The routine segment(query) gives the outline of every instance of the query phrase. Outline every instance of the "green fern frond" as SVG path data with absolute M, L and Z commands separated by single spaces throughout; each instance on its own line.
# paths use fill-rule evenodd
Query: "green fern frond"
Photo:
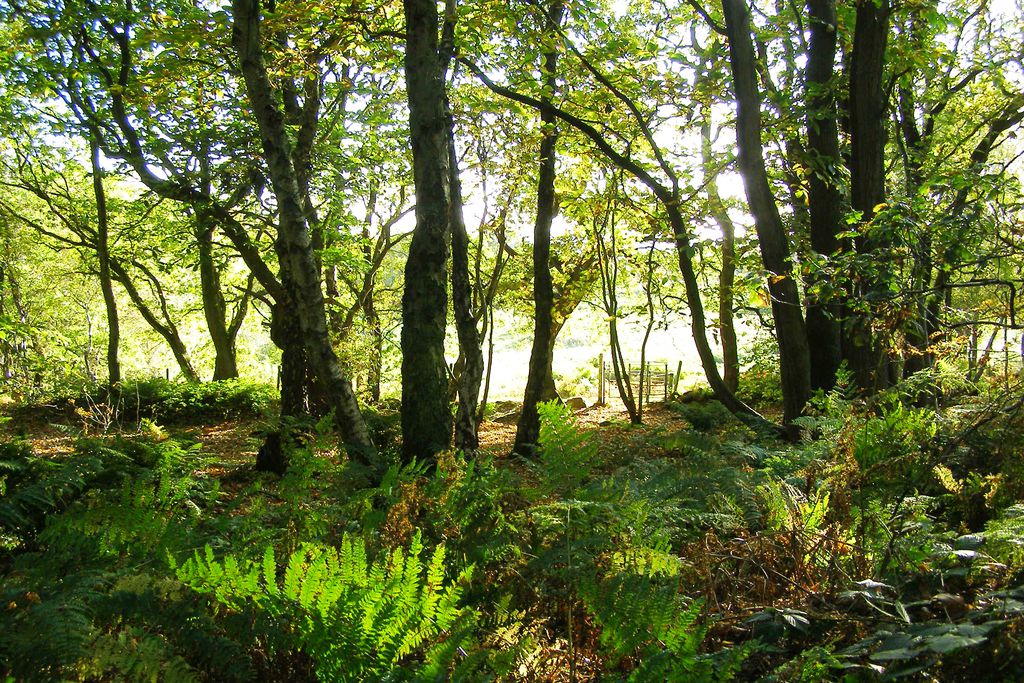
M 626 573 L 584 583 L 581 593 L 585 606 L 601 629 L 600 641 L 616 662 L 625 657 L 634 657 L 641 663 L 630 675 L 630 681 L 667 681 L 681 683 L 693 683 L 729 680 L 736 669 L 735 660 L 741 660 L 746 655 L 742 650 L 728 651 L 721 655 L 710 656 L 699 652 L 707 629 L 699 621 L 702 605 L 699 601 L 685 602 L 676 592 L 675 585 L 647 576 Z
M 417 532 L 408 550 L 399 548 L 373 562 L 368 562 L 365 544 L 356 537 L 344 536 L 339 548 L 306 543 L 291 555 L 279 580 L 274 551 L 268 548 L 257 562 L 229 557 L 217 560 L 209 547 L 174 569 L 178 580 L 200 592 L 212 595 L 221 603 L 239 610 L 248 604 L 271 613 L 284 614 L 295 629 L 295 647 L 309 654 L 315 661 L 318 676 L 323 680 L 356 680 L 379 679 L 392 672 L 420 664 L 439 661 L 431 652 L 450 636 L 449 630 L 462 614 L 460 584 L 468 579 L 471 570 L 464 570 L 454 581 L 445 583 L 444 546 L 435 549 L 426 565 L 421 559 L 424 543 Z
M 598 447 L 593 435 L 578 428 L 574 414 L 564 405 L 554 401 L 537 405 L 541 423 L 539 436 L 540 456 L 537 466 L 537 472 L 543 487 L 542 494 L 549 495 L 555 492 L 570 493 L 586 480 L 597 461 Z

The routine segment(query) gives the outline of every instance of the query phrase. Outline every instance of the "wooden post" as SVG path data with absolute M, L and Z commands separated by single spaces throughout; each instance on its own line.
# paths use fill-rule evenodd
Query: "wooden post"
M 682 361 L 678 360 L 677 369 L 676 374 L 674 379 L 674 383 L 672 393 L 674 395 L 678 393 L 678 387 L 681 373 Z
M 599 371 L 598 404 L 603 406 L 605 403 L 605 374 L 604 355 L 602 352 L 599 356 Z
M 651 378 L 651 362 L 646 362 L 644 369 L 644 379 L 645 385 L 644 398 L 646 399 L 645 404 L 650 406 L 651 400 L 652 383 Z
M 169 381 L 169 372 L 170 374 L 169 368 L 165 368 L 165 380 L 168 381 Z

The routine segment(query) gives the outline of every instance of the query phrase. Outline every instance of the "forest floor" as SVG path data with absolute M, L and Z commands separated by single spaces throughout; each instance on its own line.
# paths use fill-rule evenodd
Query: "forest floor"
M 1002 680 L 1024 660 L 1024 485 L 1024 429 L 1014 411 L 989 409 L 987 422 L 953 409 L 948 416 L 895 404 L 872 411 L 840 402 L 807 419 L 808 438 L 794 444 L 751 433 L 715 401 L 695 400 L 647 406 L 642 425 L 633 426 L 619 406 L 597 406 L 546 417 L 550 440 L 535 460 L 508 456 L 517 430 L 510 405 L 480 426 L 481 458 L 439 460 L 435 470 L 393 468 L 379 486 L 361 489 L 329 433 L 299 453 L 285 478 L 254 471 L 256 454 L 273 424 L 271 404 L 243 412 L 236 400 L 221 411 L 197 399 L 176 402 L 191 411 L 185 419 L 123 419 L 121 429 L 97 406 L 0 407 L 0 442 L 23 440 L 49 466 L 16 470 L 19 454 L 8 451 L 8 469 L 55 477 L 60 463 L 115 453 L 108 463 L 138 479 L 123 489 L 98 476 L 74 506 L 57 499 L 46 552 L 0 568 L 0 595 L 37 596 L 57 610 L 76 597 L 44 571 L 69 572 L 80 539 L 96 537 L 101 553 L 86 559 L 130 582 L 141 565 L 150 581 L 167 579 L 147 544 L 160 543 L 163 555 L 186 558 L 203 544 L 241 559 L 270 544 L 282 559 L 300 539 L 337 545 L 343 534 L 356 533 L 384 555 L 415 543 L 419 533 L 482 577 L 467 586 L 463 605 L 479 619 L 476 646 L 491 649 L 491 663 L 500 671 L 501 652 L 519 652 L 515 673 L 501 680 L 564 681 L 630 676 L 632 680 L 692 680 L 672 676 L 693 666 L 721 673 L 720 680 L 810 681 L 914 678 L 923 669 L 951 681 L 972 670 L 977 681 Z M 303 660 L 253 648 L 246 635 L 217 622 L 250 656 L 256 679 L 307 680 Z M 0 613 L 0 674 L 5 673 L 3 631 L 25 634 L 48 627 L 42 607 Z M 397 415 L 369 410 L 371 424 L 394 451 Z M 83 626 L 83 645 L 123 627 L 96 621 Z M 185 653 L 193 646 L 172 629 L 158 636 Z M 150 487 L 160 496 L 166 485 L 171 494 L 152 520 Z M 224 672 L 209 663 L 188 660 L 214 681 Z M 68 661 L 92 661 L 85 647 Z M 152 529 L 172 516 L 180 526 Z M 170 402 L 152 413 L 169 415 Z
M 667 430 L 685 428 L 688 422 L 679 414 L 656 402 L 645 409 L 643 425 L 630 426 L 627 411 L 612 405 L 593 405 L 577 412 L 576 419 L 580 428 L 594 434 L 598 440 L 602 453 L 642 446 L 649 450 L 649 437 Z M 206 421 L 202 424 L 175 426 L 172 431 L 175 436 L 198 442 L 202 447 L 203 452 L 222 464 L 225 470 L 253 463 L 269 423 L 266 418 L 246 417 Z M 57 458 L 74 453 L 76 442 L 80 436 L 99 436 L 95 428 L 90 430 L 82 421 L 47 412 L 31 413 L 20 411 L 0 426 L 0 438 L 18 437 L 28 441 L 37 455 Z M 515 422 L 485 420 L 480 426 L 480 443 L 482 448 L 499 458 L 510 452 L 517 428 Z M 135 432 L 109 429 L 109 435 Z

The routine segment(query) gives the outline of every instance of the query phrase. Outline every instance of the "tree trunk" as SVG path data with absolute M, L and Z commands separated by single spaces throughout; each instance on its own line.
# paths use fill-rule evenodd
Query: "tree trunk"
M 270 332 L 273 343 L 282 350 L 280 377 L 280 385 L 281 415 L 292 417 L 301 416 L 307 412 L 306 399 L 306 362 L 301 330 L 295 316 L 288 313 L 289 306 L 287 302 L 274 304 L 271 314 Z
M 195 211 L 196 227 L 195 235 L 199 262 L 200 286 L 204 316 L 215 353 L 214 381 L 230 379 L 238 377 L 235 344 L 235 337 L 229 330 L 227 319 L 227 308 L 221 287 L 220 273 L 215 260 L 213 248 L 213 238 L 216 222 L 213 216 L 202 207 Z M 209 143 L 204 139 L 199 162 L 204 193 L 211 195 L 211 180 Z
M 709 102 L 702 107 L 703 122 L 701 126 L 702 148 L 702 161 L 704 176 L 704 182 L 709 201 L 711 214 L 722 233 L 721 253 L 722 261 L 719 277 L 719 333 L 722 349 L 723 380 L 729 391 L 734 392 L 738 389 L 739 377 L 738 347 L 733 310 L 734 306 L 734 286 L 736 266 L 735 241 L 735 226 L 718 191 L 717 178 L 718 170 L 714 168 L 713 154 L 711 138 L 711 108 Z
M 452 263 L 452 300 L 461 356 L 464 360 L 464 366 L 458 378 L 458 403 L 455 421 L 455 447 L 465 453 L 475 452 L 478 446 L 477 404 L 484 370 L 483 351 L 476 317 L 473 312 L 472 297 L 472 285 L 469 274 L 469 239 L 464 219 L 460 180 L 454 135 L 454 122 L 445 96 L 445 105 L 448 121 L 447 125 L 449 154 L 450 204 L 449 202 Z
M 810 361 L 808 344 L 797 285 L 792 272 L 788 239 L 768 179 L 763 156 L 760 113 L 760 97 L 756 80 L 755 57 L 750 34 L 750 15 L 745 0 L 723 0 L 723 9 L 729 37 L 730 60 L 737 106 L 737 122 L 738 168 L 744 183 L 750 211 L 754 218 L 763 263 L 768 273 L 768 286 L 779 349 L 781 381 L 783 394 L 784 422 L 789 422 L 800 415 L 810 395 Z
M 99 277 L 105 308 L 108 327 L 108 336 L 106 357 L 109 384 L 113 385 L 121 382 L 121 369 L 119 359 L 120 326 L 110 267 L 109 234 L 109 224 L 105 190 L 103 183 L 103 173 L 100 163 L 100 148 L 95 138 L 90 136 L 90 145 L 93 187 L 97 211 L 97 250 Z
M 932 236 L 928 230 L 922 230 L 918 237 L 911 272 L 911 291 L 920 293 L 913 294 L 915 315 L 907 324 L 904 330 L 908 349 L 904 362 L 903 375 L 907 377 L 932 365 L 934 358 L 930 348 L 932 331 L 929 327 L 929 297 L 926 291 L 931 284 L 934 265 L 932 255 Z M 927 142 L 916 122 L 917 108 L 913 93 L 909 88 L 900 87 L 899 92 L 899 113 L 900 131 L 905 152 L 905 179 L 908 197 L 918 192 L 923 182 L 923 164 Z
M 369 362 L 367 382 L 369 386 L 370 398 L 374 403 L 379 403 L 381 399 L 381 390 L 383 363 L 383 332 L 381 322 L 371 293 L 364 304 L 364 314 L 366 322 L 370 330 L 372 340 L 371 351 Z
M 264 155 L 278 207 L 278 232 L 275 248 L 279 259 L 282 286 L 291 293 L 308 360 L 335 412 L 335 420 L 353 457 L 369 463 L 373 447 L 350 382 L 343 373 L 330 341 L 327 329 L 324 299 L 297 177 L 292 161 L 289 139 L 280 105 L 276 100 L 263 58 L 260 42 L 260 0 L 233 0 L 233 43 L 239 59 L 248 99 L 259 127 Z
M 112 277 L 121 283 L 130 298 L 146 322 L 167 342 L 178 365 L 182 376 L 189 382 L 199 382 L 200 378 L 189 358 L 187 349 L 174 322 L 170 319 L 163 293 L 159 292 L 162 321 L 147 304 L 133 281 L 124 267 L 115 259 L 109 260 Z
M 615 204 L 611 194 L 621 191 L 617 182 L 613 186 L 610 178 L 604 191 L 609 195 L 608 204 L 602 217 L 595 217 L 593 224 L 595 242 L 597 249 L 602 291 L 602 302 L 608 323 L 609 347 L 615 380 L 620 399 L 626 409 L 632 424 L 640 424 L 641 418 L 632 388 L 630 367 L 625 360 L 622 349 L 617 327 L 618 314 L 619 310 L 617 296 L 618 261 Z M 605 244 L 605 229 L 608 233 L 609 243 Z
M 890 9 L 889 0 L 857 0 L 856 19 L 851 59 L 849 88 L 851 208 L 860 213 L 861 225 L 868 225 L 875 215 L 876 207 L 885 201 L 884 151 L 886 136 L 885 112 L 886 100 L 883 79 Z M 883 388 L 890 383 L 889 370 L 882 346 L 872 331 L 872 311 L 848 311 L 843 354 L 853 373 L 858 386 L 865 390 Z M 886 276 L 873 271 L 860 273 L 854 295 L 858 300 L 870 300 L 871 294 L 886 287 Z M 856 239 L 856 246 L 863 263 L 870 263 L 886 257 L 881 253 L 888 245 L 869 234 Z
M 551 227 L 555 214 L 556 149 L 558 137 L 556 116 L 549 110 L 541 110 L 540 115 L 543 136 L 540 144 L 536 218 L 534 228 L 533 250 L 534 334 L 522 409 L 518 420 L 515 442 L 513 448 L 516 452 L 527 453 L 536 445 L 541 431 L 537 405 L 555 391 L 552 369 L 554 339 L 553 318 L 554 294 L 550 266 Z M 552 0 L 548 9 L 545 31 L 550 40 L 551 47 L 543 52 L 542 81 L 542 101 L 551 103 L 557 84 L 557 65 L 558 53 L 555 47 L 555 34 L 561 21 L 563 6 L 561 0 Z
M 837 39 L 837 21 L 835 0 L 808 0 L 810 36 L 805 74 L 807 98 L 807 156 L 810 166 L 808 193 L 811 248 L 820 255 L 828 259 L 838 253 L 840 246 L 837 236 L 844 226 L 843 215 L 844 200 L 839 177 L 839 168 L 841 163 L 836 104 L 831 84 L 833 78 Z M 841 302 L 827 290 L 827 278 L 812 273 L 807 282 L 807 315 L 806 324 L 811 366 L 811 389 L 832 389 L 842 359 Z
M 216 264 L 213 252 L 213 225 L 208 223 L 209 218 L 196 216 L 199 223 L 196 233 L 196 240 L 198 249 L 200 282 L 204 314 L 209 334 L 215 350 L 215 363 L 213 380 L 224 380 L 238 377 L 236 358 L 235 340 L 229 331 L 227 323 L 227 307 L 221 288 L 220 274 Z
M 405 269 L 405 286 L 402 302 L 402 409 L 403 454 L 406 459 L 429 458 L 448 448 L 451 442 L 452 421 L 447 398 L 447 368 L 444 354 L 447 302 L 447 263 L 449 234 L 449 152 L 444 100 L 444 86 L 438 50 L 439 17 L 435 0 L 404 0 L 407 41 L 405 63 L 416 201 L 416 221 Z
M 548 336 L 547 345 L 547 354 L 549 361 L 548 368 L 545 373 L 544 382 L 540 392 L 540 402 L 547 401 L 560 400 L 560 396 L 558 392 L 556 383 L 554 379 L 551 362 L 553 361 L 554 349 L 557 340 L 557 336 L 564 325 L 564 321 L 553 320 L 552 322 L 551 331 Z

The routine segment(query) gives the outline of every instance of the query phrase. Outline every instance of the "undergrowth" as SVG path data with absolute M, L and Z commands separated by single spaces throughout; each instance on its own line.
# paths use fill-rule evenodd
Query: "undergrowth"
M 991 395 L 977 409 L 934 412 L 891 397 L 863 405 L 838 392 L 816 398 L 798 443 L 766 440 L 708 403 L 688 404 L 680 428 L 630 432 L 630 452 L 579 427 L 564 406 L 543 405 L 540 445 L 532 460 L 445 452 L 433 463 L 394 464 L 372 487 L 361 483 L 329 435 L 312 430 L 289 455 L 289 471 L 281 478 L 241 468 L 215 477 L 226 465 L 153 423 L 128 435 L 83 435 L 70 456 L 40 458 L 25 441 L 0 443 L 0 673 L 18 680 L 254 681 L 259 680 L 541 680 L 728 681 L 1009 680 L 1024 664 L 1016 643 L 1024 615 L 1024 500 L 1020 483 L 1023 417 L 1011 397 Z M 385 435 L 392 423 L 382 414 L 375 429 Z

